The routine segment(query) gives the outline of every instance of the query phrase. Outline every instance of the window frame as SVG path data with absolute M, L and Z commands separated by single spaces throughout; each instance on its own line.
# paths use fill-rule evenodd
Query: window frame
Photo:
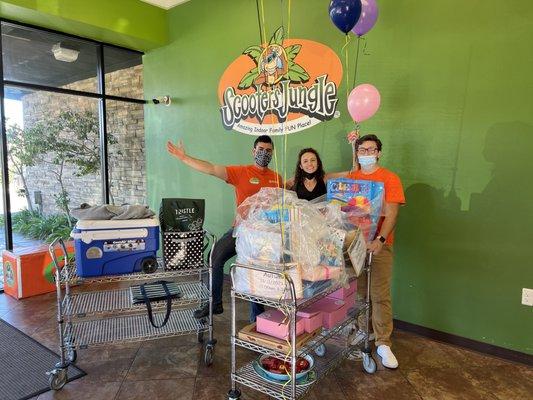
M 11 216 L 11 196 L 9 190 L 9 176 L 7 150 L 5 107 L 5 86 L 30 89 L 42 91 L 93 98 L 98 100 L 98 110 L 102 188 L 102 203 L 108 203 L 110 196 L 110 186 L 108 170 L 109 163 L 108 154 L 108 141 L 107 122 L 106 101 L 109 100 L 140 104 L 147 104 L 146 100 L 106 94 L 105 85 L 105 69 L 104 48 L 113 48 L 144 55 L 143 52 L 82 37 L 50 29 L 44 28 L 7 19 L 0 17 L 0 25 L 9 24 L 41 32 L 57 34 L 83 42 L 89 43 L 97 46 L 97 73 L 98 93 L 89 92 L 44 85 L 13 81 L 4 79 L 4 68 L 3 57 L 0 57 L 0 76 L 1 80 L 0 89 L 0 157 L 3 195 L 5 242 L 5 247 L 8 251 L 13 249 L 12 221 Z M 2 54 L 3 40 L 0 36 L 0 54 Z

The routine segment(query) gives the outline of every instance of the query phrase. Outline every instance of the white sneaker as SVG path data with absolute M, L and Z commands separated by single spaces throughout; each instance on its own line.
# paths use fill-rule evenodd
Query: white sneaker
M 385 345 L 379 345 L 377 348 L 377 354 L 380 356 L 383 367 L 384 366 L 391 369 L 396 369 L 399 365 L 397 360 L 393 353 L 392 352 L 389 346 Z
M 358 345 L 358 344 L 363 342 L 365 338 L 366 333 L 362 330 L 358 330 L 353 336 L 351 343 L 352 346 Z M 369 337 L 369 341 L 374 341 L 375 339 L 375 335 L 374 333 L 370 333 Z

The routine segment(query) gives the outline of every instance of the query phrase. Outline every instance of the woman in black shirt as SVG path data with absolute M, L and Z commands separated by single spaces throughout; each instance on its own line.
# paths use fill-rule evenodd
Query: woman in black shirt
M 294 177 L 294 181 L 290 188 L 295 191 L 299 199 L 312 200 L 325 194 L 326 194 L 325 175 L 320 157 L 317 151 L 312 148 L 305 148 L 300 151 Z

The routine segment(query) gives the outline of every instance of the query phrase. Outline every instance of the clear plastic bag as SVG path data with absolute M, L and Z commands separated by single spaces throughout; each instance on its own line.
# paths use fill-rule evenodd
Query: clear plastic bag
M 297 288 L 297 297 L 309 297 L 337 282 L 345 283 L 346 279 L 343 251 L 346 231 L 343 227 L 346 223 L 339 209 L 326 203 L 314 204 L 297 198 L 294 192 L 276 188 L 263 188 L 257 194 L 246 199 L 237 210 L 236 227 L 233 234 L 236 238 L 237 262 L 243 264 L 250 264 L 288 272 Z M 252 294 L 266 294 L 270 297 L 287 298 L 287 285 L 278 283 L 279 291 L 273 290 L 273 277 L 264 277 L 265 272 L 249 271 L 236 271 L 235 278 L 238 282 L 236 286 Z

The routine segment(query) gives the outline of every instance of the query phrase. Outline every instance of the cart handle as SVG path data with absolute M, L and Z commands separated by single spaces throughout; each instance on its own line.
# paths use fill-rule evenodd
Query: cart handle
M 62 238 L 55 238 L 49 246 L 49 252 L 51 256 L 53 262 L 58 272 L 64 267 L 67 265 L 68 261 L 68 253 L 64 242 Z M 62 252 L 64 257 L 62 266 L 59 265 L 59 261 L 57 257 L 56 256 L 55 251 L 57 244 L 59 244 L 61 252 Z
M 367 265 L 371 265 L 372 263 L 373 256 L 373 252 L 371 251 L 372 252 L 368 252 L 367 261 Z

